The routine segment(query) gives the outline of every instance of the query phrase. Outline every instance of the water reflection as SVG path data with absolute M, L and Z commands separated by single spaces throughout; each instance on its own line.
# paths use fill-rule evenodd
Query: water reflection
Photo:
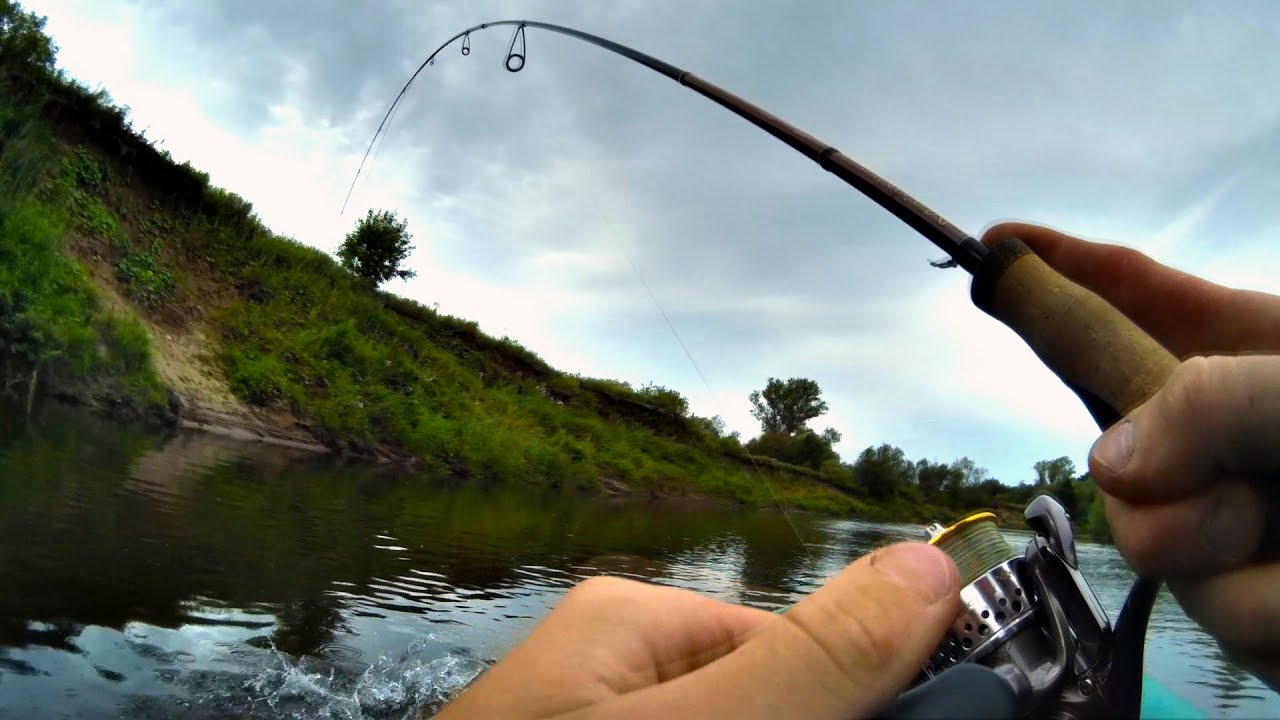
M 1258 703 L 1268 701 L 1268 690 L 1259 688 L 1256 681 L 1251 674 L 1229 662 L 1218 647 L 1214 646 L 1208 650 L 1215 662 L 1211 663 L 1206 679 L 1191 681 L 1198 685 L 1202 685 L 1210 689 L 1216 701 L 1216 707 L 1225 710 L 1257 707 Z
M 10 413 L 0 420 L 0 574 L 8 585 L 0 597 L 0 717 L 406 717 L 440 702 L 525 635 L 568 589 L 585 576 L 612 574 L 687 588 L 718 598 L 770 609 L 793 603 L 851 560 L 878 546 L 919 535 L 918 528 L 794 518 L 809 551 L 780 514 L 652 507 L 466 486 L 431 477 L 400 477 L 372 468 L 184 433 L 164 438 L 53 408 L 28 425 Z M 1241 717 L 1280 714 L 1275 695 L 1226 661 L 1166 597 L 1160 600 L 1152 624 L 1150 671 L 1208 710 Z M 1132 577 L 1110 548 L 1084 546 L 1081 560 L 1114 618 Z

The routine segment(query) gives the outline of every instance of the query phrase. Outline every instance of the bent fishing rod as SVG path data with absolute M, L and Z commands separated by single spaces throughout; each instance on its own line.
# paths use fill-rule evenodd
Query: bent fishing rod
M 990 513 L 973 514 L 945 528 L 936 524 L 927 527 L 927 538 L 954 558 L 963 575 L 962 611 L 910 690 L 884 711 L 882 717 L 1001 717 L 1136 718 L 1140 716 L 1145 635 L 1160 579 L 1137 578 L 1113 627 L 1080 569 L 1069 517 L 1055 499 L 1041 495 L 1027 506 L 1024 517 L 1035 535 L 1020 553 L 1001 538 Z M 935 267 L 961 267 L 973 276 L 969 294 L 974 305 L 1018 334 L 1041 360 L 1079 397 L 1100 428 L 1105 429 L 1150 398 L 1170 377 L 1179 361 L 1147 333 L 1096 294 L 1056 272 L 1016 238 L 987 247 L 885 179 L 829 145 L 751 103 L 687 71 L 620 43 L 567 27 L 529 20 L 503 20 L 472 26 L 451 37 L 422 62 L 388 108 L 366 150 L 343 205 L 344 209 L 372 151 L 413 82 L 449 46 L 461 40 L 461 55 L 471 55 L 471 33 L 502 26 L 515 27 L 503 64 L 510 73 L 524 69 L 527 55 L 526 29 L 539 29 L 582 40 L 640 64 L 713 101 L 780 140 L 865 195 L 942 249 L 950 258 Z

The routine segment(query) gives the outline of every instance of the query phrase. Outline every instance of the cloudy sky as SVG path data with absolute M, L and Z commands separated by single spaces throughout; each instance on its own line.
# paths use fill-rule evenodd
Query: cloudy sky
M 1067 454 L 1082 467 L 1096 431 L 1081 405 L 1012 333 L 971 306 L 964 271 L 931 269 L 940 252 L 872 203 L 757 129 L 653 72 L 574 40 L 531 29 L 526 70 L 515 75 L 501 69 L 510 29 L 477 32 L 469 58 L 452 48 L 416 82 L 345 214 L 338 213 L 364 149 L 395 93 L 430 51 L 462 28 L 489 20 L 523 18 L 565 24 L 617 40 L 684 67 L 780 115 L 883 174 L 974 235 L 1002 219 L 1022 219 L 1139 248 L 1164 262 L 1233 286 L 1280 292 L 1280 202 L 1280 64 L 1274 58 L 1280 3 L 765 2 L 701 0 L 574 3 L 269 0 L 29 0 L 28 7 L 47 17 L 67 71 L 131 108 L 136 128 L 252 202 L 272 229 L 331 253 L 366 208 L 399 209 L 415 234 L 417 278 L 388 288 L 521 341 L 563 370 L 678 388 L 701 415 L 719 414 L 746 437 L 756 433 L 746 396 L 770 377 L 813 377 L 823 389 L 832 411 L 813 425 L 839 428 L 848 460 L 869 444 L 891 442 L 913 456 L 949 460 L 966 454 L 1010 484 L 1029 479 L 1035 460 Z M 705 386 L 662 318 L 667 313 L 706 378 Z

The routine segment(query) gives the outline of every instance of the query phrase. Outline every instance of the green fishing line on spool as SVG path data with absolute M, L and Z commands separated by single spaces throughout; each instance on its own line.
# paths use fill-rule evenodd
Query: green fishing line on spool
M 1014 558 L 1017 554 L 1000 533 L 995 523 L 991 520 L 981 520 L 970 524 L 958 523 L 959 527 L 950 528 L 936 541 L 936 545 L 950 556 L 956 564 L 962 578 L 962 585 L 966 585 L 981 576 L 993 567 Z

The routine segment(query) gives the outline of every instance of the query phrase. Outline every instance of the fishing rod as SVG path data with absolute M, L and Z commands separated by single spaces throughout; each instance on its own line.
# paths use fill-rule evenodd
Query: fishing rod
M 959 716 L 966 707 L 983 716 L 1043 716 L 1085 718 L 1136 718 L 1140 716 L 1145 633 L 1161 580 L 1141 576 L 1135 581 L 1113 627 L 1080 569 L 1068 515 L 1054 499 L 1042 495 L 1026 506 L 1025 519 L 1035 535 L 1020 554 L 1001 538 L 989 513 L 969 516 L 950 526 L 930 525 L 927 538 L 954 558 L 963 575 L 962 611 L 912 687 L 884 712 L 883 717 Z M 1103 298 L 1054 271 L 1018 239 L 1009 238 L 987 247 L 885 179 L 825 143 L 751 103 L 687 71 L 620 43 L 567 27 L 529 20 L 501 20 L 472 26 L 451 37 L 424 60 L 393 100 L 369 143 L 343 205 L 344 209 L 375 145 L 413 82 L 449 46 L 461 40 L 461 55 L 471 55 L 471 34 L 491 27 L 515 27 L 503 65 L 511 73 L 524 69 L 527 56 L 526 28 L 546 30 L 593 44 L 658 72 L 747 120 L 846 182 L 942 249 L 950 258 L 935 267 L 960 267 L 971 274 L 970 301 L 1019 335 L 1038 356 L 1079 398 L 1103 430 L 1154 395 L 1179 364 L 1172 354 Z
M 343 205 L 344 209 L 379 136 L 383 134 L 393 113 L 419 74 L 434 62 L 438 54 L 458 40 L 462 40 L 461 55 L 470 55 L 470 37 L 472 32 L 498 26 L 516 26 L 503 64 L 509 72 L 518 72 L 524 68 L 527 54 L 526 27 L 541 29 L 579 39 L 615 53 L 651 69 L 695 91 L 749 121 L 815 162 L 882 206 L 946 252 L 953 262 L 971 272 L 979 266 L 987 251 L 979 242 L 901 190 L 829 145 L 743 99 L 687 71 L 632 48 L 598 36 L 562 26 L 527 20 L 503 20 L 480 24 L 463 30 L 449 39 L 427 57 L 404 85 L 384 115 L 366 150 Z

